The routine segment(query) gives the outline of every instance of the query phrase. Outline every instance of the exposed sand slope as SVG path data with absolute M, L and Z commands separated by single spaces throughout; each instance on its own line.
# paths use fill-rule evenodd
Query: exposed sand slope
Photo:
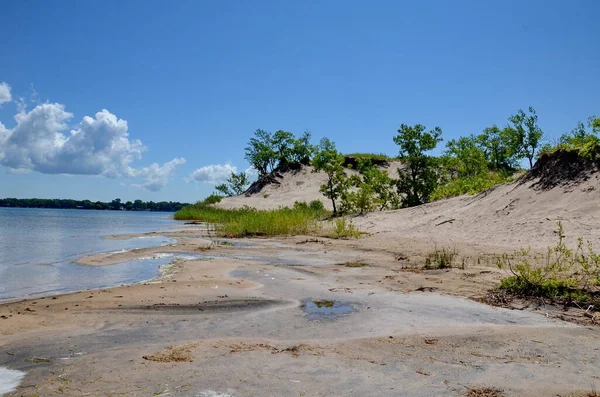
M 600 181 L 597 173 L 585 181 L 569 186 L 558 186 L 548 190 L 541 190 L 532 185 L 537 181 L 517 182 L 498 186 L 475 196 L 463 196 L 431 203 L 422 206 L 394 211 L 370 213 L 363 217 L 356 218 L 355 222 L 359 227 L 374 234 L 373 239 L 390 240 L 401 238 L 422 239 L 441 244 L 456 243 L 503 247 L 531 247 L 535 249 L 542 249 L 554 245 L 557 239 L 556 231 L 558 221 L 562 222 L 569 246 L 573 246 L 579 236 L 597 243 L 600 236 Z
M 290 171 L 283 173 L 276 178 L 279 184 L 273 183 L 266 186 L 258 193 L 249 195 L 242 195 L 235 197 L 223 199 L 217 206 L 224 208 L 238 208 L 245 205 L 259 209 L 273 209 L 282 206 L 292 207 L 295 201 L 304 201 L 309 202 L 313 200 L 321 200 L 328 209 L 332 209 L 331 202 L 323 196 L 319 190 L 321 185 L 326 182 L 326 174 L 319 172 L 314 172 L 314 167 L 308 166 L 296 171 Z M 392 177 L 397 177 L 397 169 L 403 163 L 397 162 L 390 162 L 388 166 L 384 167 Z M 348 170 L 349 175 L 357 171 Z

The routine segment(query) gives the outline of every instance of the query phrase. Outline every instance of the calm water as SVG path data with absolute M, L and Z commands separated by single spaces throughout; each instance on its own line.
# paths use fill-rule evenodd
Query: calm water
M 149 247 L 166 244 L 172 241 L 163 237 L 149 238 L 136 238 L 124 240 L 111 240 L 102 238 L 108 235 L 138 233 L 165 230 L 182 225 L 173 220 L 170 213 L 37 209 L 0 208 L 0 299 L 44 293 L 68 291 L 90 288 L 98 288 L 142 281 L 155 277 L 159 272 L 158 267 L 169 262 L 172 258 L 165 257 L 157 259 L 147 258 L 114 265 L 98 267 L 90 267 L 73 264 L 73 260 L 90 254 Z

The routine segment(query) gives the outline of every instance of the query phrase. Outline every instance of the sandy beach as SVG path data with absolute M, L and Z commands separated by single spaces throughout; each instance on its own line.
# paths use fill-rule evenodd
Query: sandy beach
M 359 239 L 339 240 L 310 236 L 300 236 L 271 239 L 222 239 L 199 229 L 165 233 L 179 242 L 171 246 L 92 256 L 80 260 L 81 265 L 106 266 L 141 256 L 174 251 L 199 256 L 192 260 L 175 260 L 158 279 L 134 285 L 12 301 L 0 304 L 0 365 L 25 374 L 18 388 L 8 396 L 157 395 L 206 396 L 401 396 L 464 395 L 471 390 L 497 389 L 507 396 L 584 396 L 599 382 L 600 348 L 597 344 L 600 328 L 580 323 L 581 313 L 517 304 L 512 308 L 500 308 L 478 303 L 503 275 L 492 261 L 469 261 L 464 269 L 422 271 L 415 269 L 429 242 L 395 236 L 393 242 L 374 234 Z M 468 252 L 461 246 L 461 254 L 471 259 L 480 254 L 478 246 Z

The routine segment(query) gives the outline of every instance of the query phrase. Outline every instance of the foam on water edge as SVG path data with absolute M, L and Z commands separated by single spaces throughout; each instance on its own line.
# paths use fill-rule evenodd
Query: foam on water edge
M 14 391 L 21 381 L 25 374 L 24 372 L 16 370 L 12 370 L 4 367 L 0 367 L 0 396 L 6 393 Z

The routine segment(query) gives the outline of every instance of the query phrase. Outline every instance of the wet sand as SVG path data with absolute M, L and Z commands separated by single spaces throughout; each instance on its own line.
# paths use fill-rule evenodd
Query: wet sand
M 197 260 L 176 260 L 161 277 L 149 282 L 113 288 L 10 301 L 0 304 L 0 366 L 26 373 L 19 387 L 9 396 L 142 396 L 163 395 L 204 396 L 462 396 L 472 388 L 496 388 L 508 396 L 582 396 L 600 386 L 600 328 L 579 325 L 557 319 L 553 310 L 508 310 L 476 302 L 504 275 L 489 261 L 481 260 L 481 252 L 461 247 L 462 253 L 471 260 L 464 269 L 421 271 L 417 268 L 429 243 L 398 239 L 392 244 L 375 244 L 367 238 L 347 241 L 300 236 L 274 239 L 229 240 L 210 236 L 203 230 L 166 233 L 179 241 L 176 245 L 82 258 L 82 265 L 107 266 L 141 256 L 170 252 L 199 255 Z

